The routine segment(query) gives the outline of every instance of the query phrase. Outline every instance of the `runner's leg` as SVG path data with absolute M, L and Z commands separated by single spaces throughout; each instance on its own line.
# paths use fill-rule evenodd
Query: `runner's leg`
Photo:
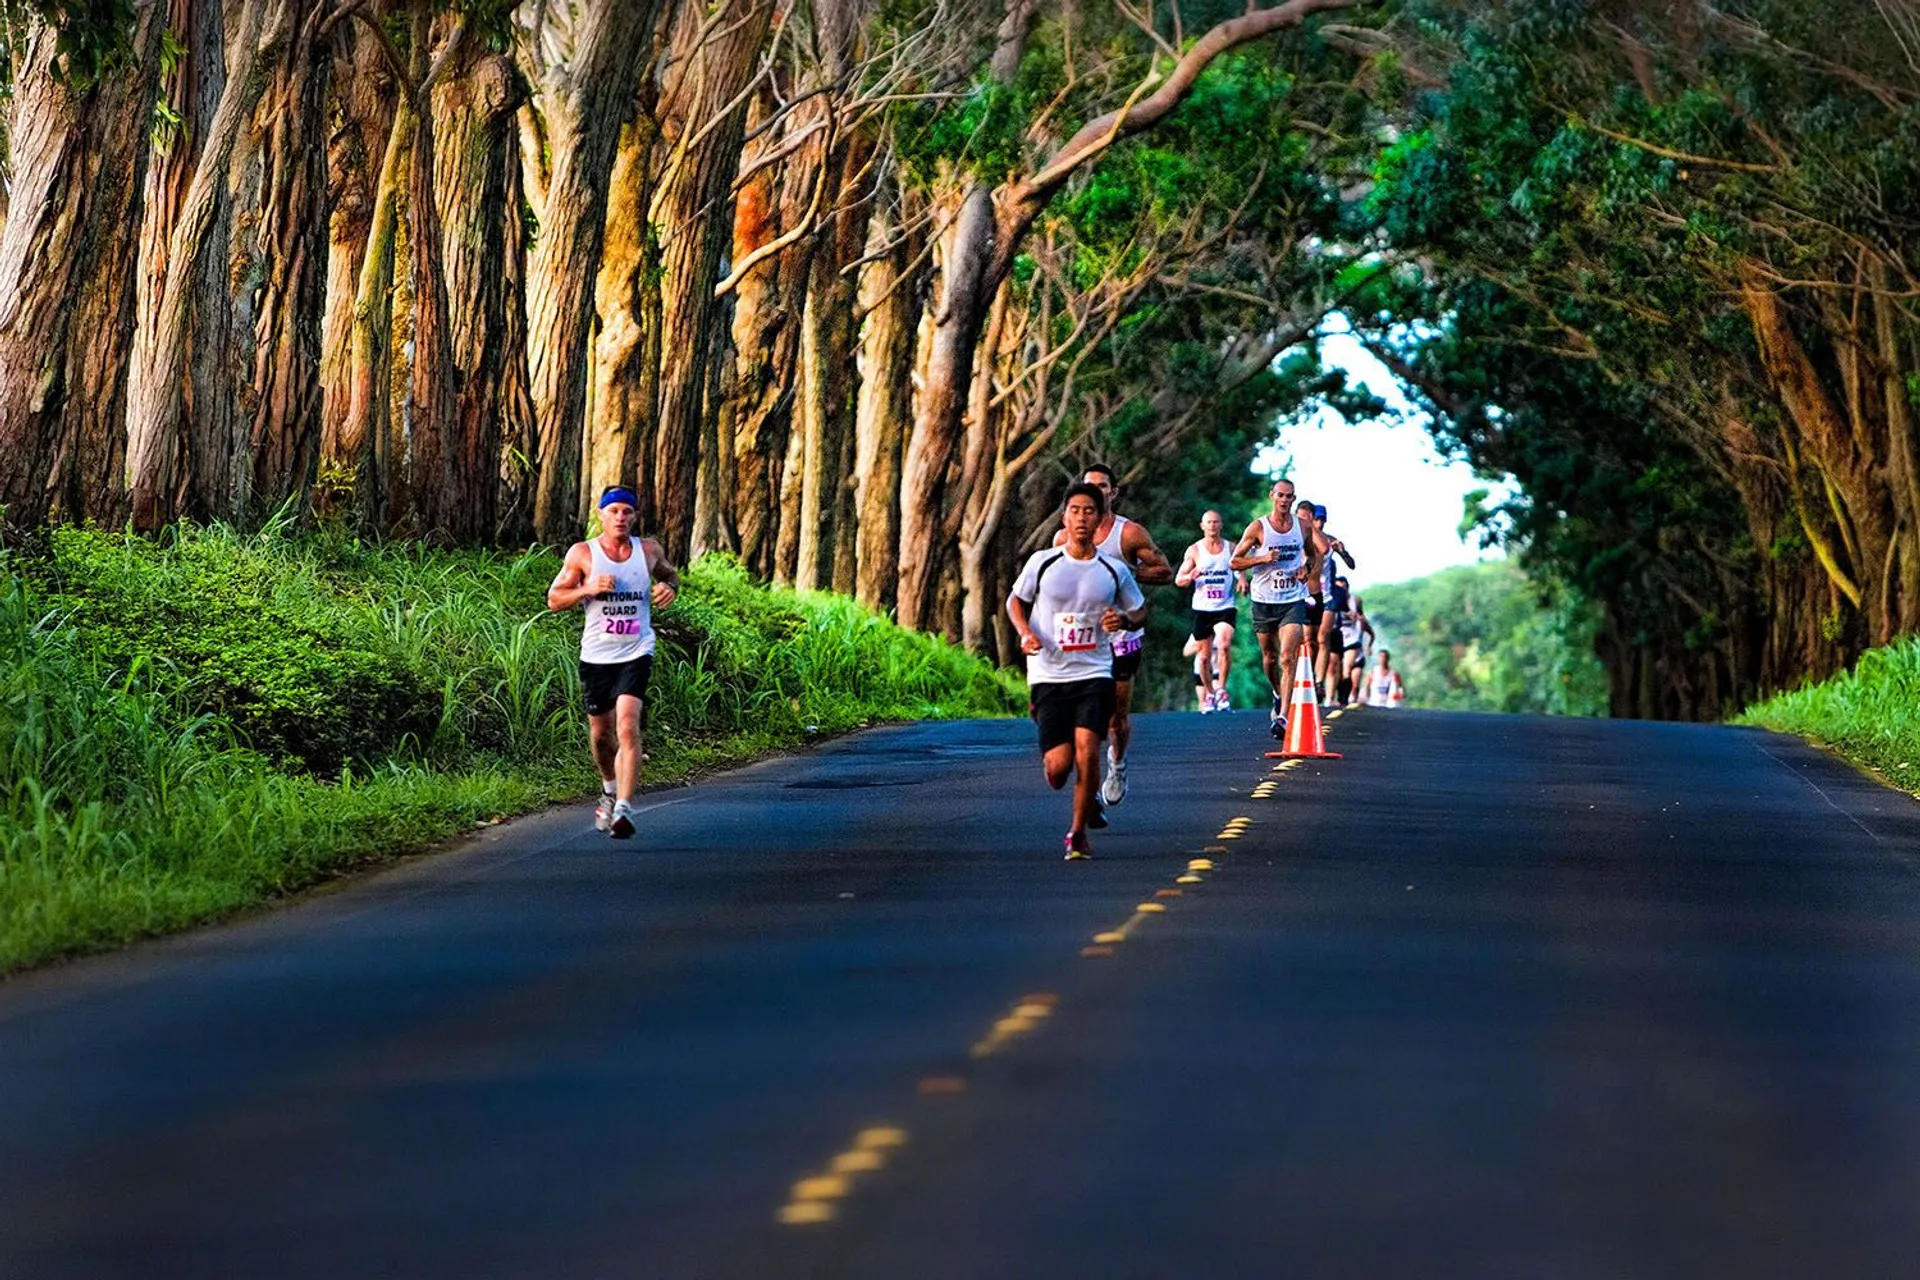
M 1235 629 L 1231 623 L 1216 623 L 1213 629 L 1212 645 L 1214 657 L 1213 661 L 1219 709 L 1227 709 L 1227 687 L 1232 645 Z
M 617 752 L 615 764 L 615 776 L 617 799 L 618 803 L 630 803 L 637 791 L 641 773 L 643 738 L 641 723 L 642 698 L 623 693 L 617 700 L 614 717 L 617 721 Z
M 1098 804 L 1096 793 L 1100 778 L 1101 735 L 1095 730 L 1076 726 L 1075 739 L 1071 749 L 1073 765 L 1076 771 L 1074 783 L 1072 832 L 1083 833 L 1087 830 Z
M 617 765 L 619 744 L 615 712 L 611 711 L 601 714 L 588 716 L 590 744 L 598 771 L 604 784 L 613 785 L 617 792 Z
M 1074 743 L 1061 743 L 1046 750 L 1043 754 L 1043 767 L 1048 785 L 1055 790 L 1061 790 L 1071 777 L 1075 760 Z

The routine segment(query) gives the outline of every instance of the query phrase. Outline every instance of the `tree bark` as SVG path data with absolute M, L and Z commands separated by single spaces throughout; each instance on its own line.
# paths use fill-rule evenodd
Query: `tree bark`
M 148 133 L 158 81 L 158 45 L 163 17 L 155 5 L 141 10 L 127 65 L 91 86 L 66 82 L 57 72 L 57 31 L 43 25 L 30 36 L 13 86 L 11 207 L 0 240 L 0 459 L 0 505 L 9 524 L 32 527 L 52 515 L 115 521 L 121 508 L 126 368 L 132 323 L 142 190 L 149 157 Z
M 308 490 L 317 467 L 320 426 L 319 340 L 325 317 L 325 247 L 327 243 L 325 106 L 331 62 L 317 45 L 319 24 L 310 20 L 326 0 L 296 0 L 290 4 L 293 36 L 280 52 L 274 74 L 255 116 L 261 170 L 259 215 L 253 226 L 253 255 L 260 278 L 255 324 L 249 434 L 252 458 L 252 498 L 255 505 L 271 509 Z
M 496 500 L 502 438 L 524 432 L 508 426 L 523 410 L 514 388 L 524 385 L 524 353 L 513 345 L 508 252 L 511 226 L 519 221 L 518 190 L 512 177 L 520 162 L 512 131 L 514 116 L 525 97 L 525 86 L 509 59 L 468 42 L 456 68 L 432 94 L 438 141 L 434 180 L 443 220 L 443 257 L 451 336 L 451 354 L 458 391 L 453 425 L 447 531 L 459 543 L 476 543 L 492 538 L 497 524 Z
M 203 294 L 200 274 L 209 269 L 205 248 L 227 189 L 227 172 L 236 142 L 265 88 L 273 60 L 290 36 L 286 8 L 277 6 L 269 19 L 262 4 L 242 7 L 243 21 L 233 40 L 237 60 L 225 85 L 169 237 L 151 324 L 135 347 L 128 394 L 126 479 L 135 527 L 153 531 L 179 515 L 181 419 L 192 301 Z
M 541 232 L 531 262 L 528 325 L 533 344 L 529 360 L 536 417 L 537 466 L 534 524 L 537 537 L 554 544 L 573 536 L 579 501 L 592 300 L 605 224 L 609 180 L 620 129 L 631 106 L 642 67 L 650 60 L 649 40 L 657 0 L 587 0 L 571 15 L 571 57 L 542 69 L 537 84 L 551 167 L 540 208 Z
M 684 559 L 692 541 L 696 505 L 698 454 L 711 380 L 706 365 L 721 308 L 713 289 L 731 225 L 730 193 L 738 172 L 746 112 L 742 97 L 756 72 L 775 8 L 771 0 L 737 0 L 708 16 L 702 8 L 688 7 L 679 17 L 673 44 L 677 74 L 669 73 L 661 98 L 659 148 L 665 160 L 653 193 L 650 222 L 661 229 L 659 408 L 648 482 L 658 533 L 670 558 Z
M 861 334 L 858 401 L 856 410 L 858 535 L 855 594 L 861 603 L 875 609 L 892 609 L 896 596 L 898 576 L 899 490 L 903 453 L 913 411 L 912 374 L 925 271 L 919 264 L 923 238 L 909 230 L 917 212 L 903 191 L 897 216 L 884 205 L 871 224 L 867 253 L 877 255 L 861 270 L 859 304 L 865 318 Z

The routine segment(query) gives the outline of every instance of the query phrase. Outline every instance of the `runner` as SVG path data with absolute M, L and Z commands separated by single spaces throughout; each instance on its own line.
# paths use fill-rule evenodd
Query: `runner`
M 1069 488 L 1063 512 L 1064 546 L 1037 551 L 1028 559 L 1005 604 L 1026 655 L 1032 717 L 1037 724 L 1045 777 L 1056 791 L 1074 777 L 1072 824 L 1066 836 L 1066 856 L 1070 861 L 1091 856 L 1087 828 L 1103 826 L 1096 786 L 1100 746 L 1115 715 L 1116 692 L 1113 647 L 1119 635 L 1143 628 L 1147 611 L 1141 590 L 1125 563 L 1098 551 L 1094 537 L 1106 513 L 1105 490 L 1084 482 Z
M 1193 587 L 1191 636 L 1196 650 L 1196 674 L 1201 713 L 1231 709 L 1226 689 L 1232 642 L 1237 615 L 1234 601 L 1238 578 L 1232 567 L 1232 549 L 1221 536 L 1223 521 L 1219 511 L 1206 511 L 1201 521 L 1202 539 L 1188 546 L 1175 579 L 1176 585 Z
M 1325 609 L 1319 623 L 1316 663 L 1316 681 L 1322 692 L 1323 707 L 1328 709 L 1337 704 L 1335 694 L 1344 648 L 1342 627 L 1348 593 L 1344 579 L 1338 577 L 1334 556 L 1338 556 L 1350 571 L 1357 565 L 1341 540 L 1326 533 L 1327 507 L 1316 504 L 1314 510 L 1314 525 L 1325 538 L 1332 554 L 1323 557 L 1321 572 L 1321 594 Z
M 648 691 L 655 640 L 650 612 L 672 606 L 680 578 L 654 538 L 632 539 L 631 532 L 638 500 L 632 489 L 616 485 L 605 490 L 598 501 L 602 530 L 598 538 L 573 544 L 547 594 L 548 609 L 558 612 L 585 603 L 586 624 L 581 643 L 579 668 L 593 754 L 602 779 L 602 792 L 595 811 L 595 827 L 620 840 L 633 836 L 632 802 L 640 781 L 643 752 L 643 705 Z
M 1364 612 L 1363 599 L 1353 594 L 1342 622 L 1343 657 L 1341 677 L 1346 706 L 1358 705 L 1362 701 L 1364 672 L 1369 652 L 1377 637 Z M 1349 586 L 1345 577 L 1336 577 L 1335 585 L 1343 588 Z
M 1174 581 L 1174 570 L 1143 525 L 1118 514 L 1113 508 L 1119 494 L 1115 472 L 1103 462 L 1086 467 L 1081 481 L 1101 489 L 1106 506 L 1094 539 L 1099 553 L 1119 560 L 1130 568 L 1138 586 L 1166 586 Z M 1126 756 L 1131 737 L 1130 710 L 1134 679 L 1141 667 L 1144 631 L 1135 629 L 1113 641 L 1115 698 L 1107 752 L 1107 772 L 1100 792 L 1105 805 L 1117 806 L 1127 795 Z M 1055 536 L 1055 547 L 1066 544 L 1065 529 Z
M 1369 707 L 1391 708 L 1400 704 L 1404 699 L 1404 688 L 1399 673 L 1390 667 L 1390 651 L 1382 649 L 1378 653 L 1375 667 L 1368 672 L 1366 683 L 1366 702 Z
M 1194 674 L 1196 699 L 1200 714 L 1204 715 L 1212 712 L 1213 691 L 1208 673 L 1203 667 L 1202 649 L 1211 650 L 1211 640 L 1201 642 L 1190 635 L 1183 643 L 1182 656 L 1191 660 Z
M 1295 488 L 1291 479 L 1276 480 L 1270 489 L 1271 511 L 1248 525 L 1237 545 L 1230 565 L 1235 571 L 1252 570 L 1251 590 L 1253 622 L 1273 700 L 1269 728 L 1276 738 L 1285 739 L 1287 685 L 1304 641 L 1309 593 L 1307 585 L 1325 551 L 1325 542 L 1316 531 L 1304 530 L 1294 516 Z

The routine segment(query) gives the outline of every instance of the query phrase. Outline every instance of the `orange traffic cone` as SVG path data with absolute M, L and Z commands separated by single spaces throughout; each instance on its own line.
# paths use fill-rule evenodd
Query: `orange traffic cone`
M 1291 698 L 1290 715 L 1282 751 L 1265 753 L 1268 758 L 1343 758 L 1338 754 L 1324 750 L 1318 691 L 1309 659 L 1303 654 L 1299 660 Z

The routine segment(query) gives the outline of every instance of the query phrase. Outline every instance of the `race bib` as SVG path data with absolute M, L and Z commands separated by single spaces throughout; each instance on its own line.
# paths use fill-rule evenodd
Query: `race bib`
M 1054 616 L 1056 646 L 1063 652 L 1082 652 L 1097 649 L 1099 614 L 1088 612 L 1058 612 Z
M 1229 589 L 1224 585 L 1207 584 L 1204 590 L 1204 598 L 1209 604 L 1224 605 L 1229 598 Z
M 1142 648 L 1143 638 L 1139 636 L 1122 636 L 1115 639 L 1113 646 L 1113 652 L 1116 657 L 1129 655 L 1138 651 Z

